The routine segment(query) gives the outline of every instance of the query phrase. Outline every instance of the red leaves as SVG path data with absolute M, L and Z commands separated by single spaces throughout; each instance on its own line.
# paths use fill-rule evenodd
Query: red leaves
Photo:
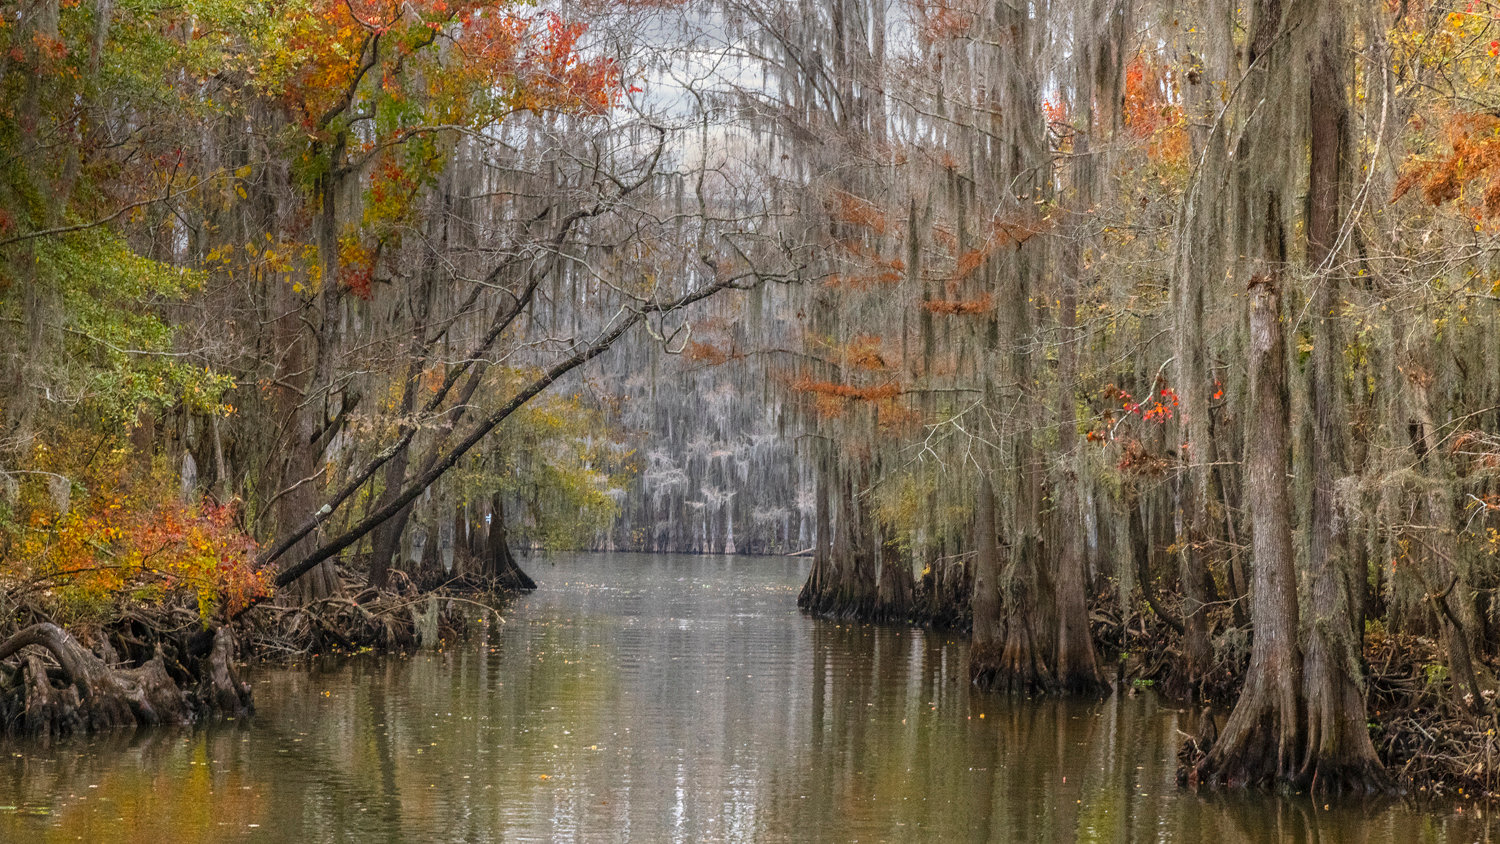
M 1164 379 L 1158 377 L 1156 381 L 1156 394 L 1142 401 L 1136 401 L 1132 394 L 1113 384 L 1109 384 L 1102 392 L 1103 397 L 1107 402 L 1116 403 L 1125 414 L 1137 416 L 1146 421 L 1162 424 L 1173 418 L 1180 403 L 1180 399 L 1174 388 L 1167 385 Z M 1216 399 L 1222 396 L 1222 386 L 1216 381 Z
M 1141 412 L 1142 418 L 1148 421 L 1152 421 L 1162 424 L 1173 417 L 1174 410 L 1179 405 L 1179 398 L 1172 388 L 1168 387 L 1160 390 L 1159 396 L 1152 400 L 1151 406 Z

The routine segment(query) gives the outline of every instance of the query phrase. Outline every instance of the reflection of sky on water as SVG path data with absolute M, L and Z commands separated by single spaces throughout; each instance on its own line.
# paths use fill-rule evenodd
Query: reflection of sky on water
M 529 562 L 541 590 L 516 602 L 506 623 L 450 650 L 403 659 L 361 659 L 331 663 L 324 671 L 262 670 L 255 678 L 260 714 L 253 725 L 233 724 L 198 731 L 150 731 L 0 756 L 0 806 L 0 841 L 192 842 L 802 841 L 1266 841 L 1453 842 L 1485 839 L 1489 819 L 1451 812 L 1419 814 L 1401 805 L 1323 807 L 1253 795 L 1195 796 L 1174 788 L 1179 717 L 1147 695 L 1084 703 L 969 696 L 959 637 L 809 620 L 794 609 L 805 560 L 586 554 Z

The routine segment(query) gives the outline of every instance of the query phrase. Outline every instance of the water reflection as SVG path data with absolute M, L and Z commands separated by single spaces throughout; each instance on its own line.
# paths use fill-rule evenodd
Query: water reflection
M 1403 805 L 1325 807 L 1246 795 L 1194 796 L 1174 789 L 1173 757 L 1184 723 L 1148 695 L 1093 702 L 1028 702 L 968 694 L 961 640 L 917 631 L 815 622 L 798 615 L 793 604 L 805 565 L 794 560 L 582 554 L 535 567 L 541 591 L 518 602 L 507 622 L 450 651 L 410 659 L 342 661 L 319 671 L 267 670 L 255 678 L 261 715 L 255 722 L 186 732 L 155 731 L 46 748 L 10 746 L 0 764 L 0 841 L 490 842 L 495 841 L 876 841 L 1451 842 L 1487 840 L 1491 820 L 1477 812 L 1415 813 Z

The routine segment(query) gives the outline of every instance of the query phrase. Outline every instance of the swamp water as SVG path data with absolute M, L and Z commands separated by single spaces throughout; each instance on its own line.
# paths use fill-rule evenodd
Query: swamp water
M 1174 755 L 1189 721 L 1147 694 L 1089 703 L 1017 700 L 969 693 L 961 638 L 915 630 L 839 624 L 805 618 L 794 607 L 807 562 L 775 558 L 581 554 L 522 561 L 541 588 L 508 607 L 505 623 L 446 651 L 408 658 L 339 660 L 322 669 L 260 669 L 251 674 L 259 713 L 254 722 L 185 731 L 160 730 L 45 746 L 0 745 L 0 842 L 176 842 L 825 841 L 1387 842 L 1406 843 L 1487 841 L 1494 825 L 1487 809 L 1417 811 L 1399 802 L 1374 806 L 1333 806 L 1254 795 L 1192 795 L 1174 787 Z

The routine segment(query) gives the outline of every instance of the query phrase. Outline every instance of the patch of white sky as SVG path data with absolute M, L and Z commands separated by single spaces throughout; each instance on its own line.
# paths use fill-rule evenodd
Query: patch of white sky
M 754 58 L 750 42 L 732 26 L 721 8 L 691 2 L 681 6 L 653 9 L 634 16 L 620 33 L 631 39 L 620 62 L 639 91 L 629 94 L 626 108 L 638 113 L 654 125 L 666 127 L 673 133 L 673 164 L 679 168 L 715 172 L 736 171 L 749 162 L 762 141 L 736 108 L 749 98 L 762 99 L 775 96 L 774 84 L 763 63 Z

